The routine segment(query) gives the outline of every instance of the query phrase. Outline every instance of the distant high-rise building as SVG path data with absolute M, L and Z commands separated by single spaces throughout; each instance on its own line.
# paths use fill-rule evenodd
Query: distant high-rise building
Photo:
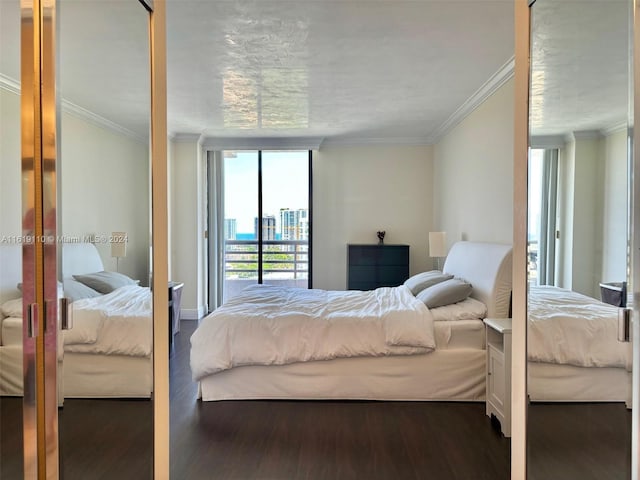
M 274 215 L 264 215 L 262 219 L 262 241 L 272 240 L 276 240 L 276 219 Z M 255 238 L 258 239 L 258 219 L 256 216 L 254 219 L 254 228 Z
M 224 240 L 235 240 L 237 237 L 237 220 L 233 218 L 229 219 L 224 219 Z
M 293 210 L 284 208 L 280 210 L 280 231 L 282 240 L 307 240 L 309 236 L 309 226 L 308 209 L 299 209 Z

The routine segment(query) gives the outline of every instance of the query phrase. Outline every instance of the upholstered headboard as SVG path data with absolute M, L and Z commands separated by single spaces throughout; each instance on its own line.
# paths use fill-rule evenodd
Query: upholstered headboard
M 454 244 L 449 252 L 444 265 L 443 271 L 468 281 L 474 287 L 471 296 L 485 303 L 488 310 L 487 317 L 500 318 L 508 318 L 512 286 L 512 249 L 511 245 L 491 243 L 462 241 Z
M 62 245 L 62 273 L 61 278 L 67 278 L 74 274 L 82 274 L 98 272 L 104 270 L 101 258 L 94 244 L 88 243 L 70 243 Z M 7 300 L 20 297 L 21 293 L 16 286 L 22 281 L 22 244 L 0 244 L 0 303 Z
M 94 244 L 90 243 L 65 243 L 62 247 L 62 261 L 61 278 L 64 279 L 76 274 L 78 275 L 99 272 L 104 270 L 104 266 L 98 251 Z

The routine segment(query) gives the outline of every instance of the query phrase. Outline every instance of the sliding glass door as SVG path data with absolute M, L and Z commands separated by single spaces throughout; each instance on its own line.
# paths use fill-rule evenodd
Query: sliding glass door
M 217 242 L 220 246 L 209 250 L 220 252 L 221 260 L 216 268 L 222 269 L 222 300 L 226 301 L 232 298 L 248 285 L 259 283 L 306 288 L 310 287 L 311 191 L 310 187 L 311 169 L 311 151 L 223 151 L 212 155 L 217 166 L 218 181 L 212 180 L 210 184 L 210 198 L 218 198 L 218 203 L 210 209 L 217 218 L 216 224 L 223 227 L 223 235 L 218 234 L 217 240 L 212 236 L 212 244 Z M 214 183 L 224 194 L 212 195 L 216 189 Z

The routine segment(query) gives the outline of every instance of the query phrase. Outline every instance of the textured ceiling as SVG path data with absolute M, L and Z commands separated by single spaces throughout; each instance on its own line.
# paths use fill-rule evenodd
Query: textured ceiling
M 323 136 L 333 140 L 366 139 L 426 139 L 513 55 L 513 10 L 511 1 L 339 1 L 169 2 L 168 9 L 169 114 L 172 131 L 202 133 L 208 136 Z
M 531 35 L 532 41 L 531 74 L 530 126 L 532 135 L 565 135 L 577 131 L 604 130 L 617 127 L 627 121 L 629 100 L 629 36 L 630 0 L 570 1 L 537 0 L 532 9 Z
M 210 1 L 168 0 L 168 119 L 170 133 L 202 134 L 212 137 L 321 137 L 338 142 L 379 141 L 404 142 L 430 141 L 441 125 L 513 56 L 513 0 L 404 0 Z M 147 29 L 144 11 L 135 0 L 59 0 L 60 44 L 60 91 L 64 99 L 145 136 L 148 130 L 148 90 Z M 19 0 L 0 0 L 0 73 L 16 80 L 19 76 Z
M 380 141 L 405 142 L 431 141 L 454 112 L 511 57 L 513 49 L 513 1 L 365 1 L 212 1 L 168 0 L 168 100 L 170 133 L 202 134 L 212 137 L 323 137 L 336 142 Z M 537 0 L 533 7 L 532 44 L 531 134 L 554 135 L 583 130 L 602 130 L 625 122 L 628 111 L 628 0 L 574 1 Z M 60 58 L 59 88 L 64 99 L 146 137 L 148 129 L 148 44 L 146 13 L 135 0 L 59 0 Z M 19 79 L 19 0 L 0 0 L 0 73 L 11 79 Z

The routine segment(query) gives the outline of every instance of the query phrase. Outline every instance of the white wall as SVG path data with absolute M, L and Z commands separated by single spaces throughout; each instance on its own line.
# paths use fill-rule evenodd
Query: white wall
M 0 237 L 20 236 L 22 232 L 21 225 L 21 195 L 20 130 L 20 97 L 17 95 L 0 88 Z
M 59 186 L 61 190 L 62 206 L 61 229 L 57 234 L 72 236 L 98 235 L 98 240 L 114 231 L 124 231 L 128 233 L 127 257 L 120 260 L 119 270 L 146 285 L 148 281 L 149 235 L 149 159 L 148 146 L 144 143 L 64 112 L 61 118 L 60 148 L 61 152 L 61 168 Z M 0 89 L 0 122 L 2 133 L 0 149 L 0 232 L 6 235 L 21 234 L 20 219 L 21 198 L 20 179 L 20 116 L 19 95 Z M 96 243 L 106 269 L 115 270 L 117 261 L 110 256 L 110 245 L 106 243 Z
M 433 207 L 433 160 L 433 146 L 363 146 L 359 147 L 327 147 L 313 153 L 313 287 L 317 288 L 341 290 L 346 288 L 346 256 L 348 243 L 377 243 L 376 231 L 386 230 L 385 244 L 410 244 L 410 270 L 412 274 L 432 267 L 432 260 L 427 256 L 428 233 L 432 227 Z
M 206 274 L 206 259 L 204 255 L 204 211 L 206 193 L 203 189 L 203 182 L 205 177 L 202 150 L 197 138 L 173 140 L 171 167 L 172 185 L 171 200 L 172 220 L 170 224 L 171 250 L 171 280 L 184 283 L 181 304 L 181 314 L 183 319 L 197 319 L 202 317 L 206 311 L 205 298 L 206 282 L 204 278 Z
M 110 244 L 103 239 L 115 231 L 124 231 L 128 234 L 127 256 L 119 260 L 119 271 L 141 281 L 142 285 L 147 285 L 149 276 L 149 240 L 150 234 L 149 205 L 149 152 L 146 144 L 90 123 L 75 116 L 63 113 L 61 123 L 61 167 L 62 211 L 61 234 L 73 236 L 96 234 L 96 245 L 107 270 L 116 270 L 116 259 L 110 256 Z
M 573 227 L 572 214 L 574 207 L 574 187 L 575 165 L 575 142 L 571 142 L 559 151 L 559 164 L 558 173 L 559 177 L 558 188 L 558 202 L 557 206 L 558 222 L 560 233 L 560 237 L 557 244 L 558 248 L 556 257 L 558 262 L 557 264 L 559 269 L 556 275 L 557 281 L 557 286 L 568 289 L 572 289 L 572 263 Z
M 627 133 L 626 128 L 605 137 L 604 196 L 603 215 L 602 280 L 606 282 L 621 281 L 625 280 L 626 274 L 627 214 L 627 156 Z
M 510 80 L 498 90 L 450 132 L 435 146 L 434 159 L 434 228 L 446 232 L 449 245 L 459 240 L 486 241 L 511 244 L 513 236 L 513 130 L 514 108 L 514 81 Z
M 574 132 L 574 138 L 563 148 L 559 172 L 560 178 L 559 204 L 560 230 L 559 246 L 561 267 L 558 285 L 600 299 L 599 282 L 604 281 L 623 281 L 626 276 L 627 155 L 626 131 L 621 131 L 605 137 L 588 132 Z

